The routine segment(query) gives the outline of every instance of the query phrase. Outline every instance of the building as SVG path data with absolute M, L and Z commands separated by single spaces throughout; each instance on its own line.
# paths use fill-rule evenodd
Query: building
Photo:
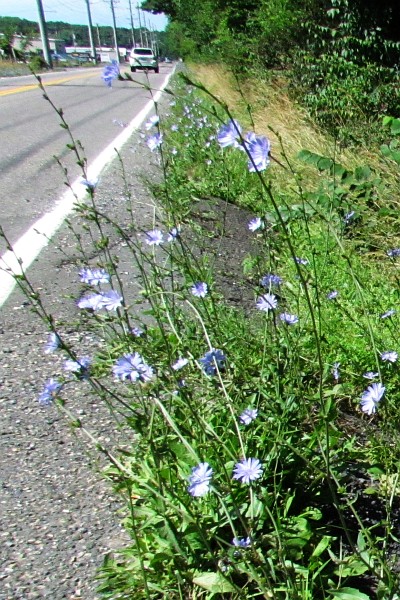
M 75 46 L 65 46 L 65 52 L 69 57 L 83 61 L 86 60 L 90 60 L 92 53 L 91 47 Z M 115 49 L 110 47 L 100 47 L 96 46 L 96 57 L 98 62 L 110 62 L 116 59 Z M 122 60 L 126 61 L 127 59 L 128 52 L 127 48 L 123 48 L 119 47 L 119 53 Z
M 30 39 L 25 36 L 14 34 L 12 42 L 12 46 L 15 51 L 24 53 L 33 54 L 43 54 L 43 46 L 41 38 Z M 65 43 L 63 40 L 54 38 L 49 38 L 49 42 L 50 52 L 53 54 L 65 54 Z

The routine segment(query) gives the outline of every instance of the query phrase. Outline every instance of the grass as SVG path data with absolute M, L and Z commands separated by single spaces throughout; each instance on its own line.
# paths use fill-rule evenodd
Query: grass
M 16 279 L 52 332 L 59 336 L 59 349 L 75 362 L 41 396 L 42 403 L 56 403 L 78 430 L 84 425 L 70 413 L 64 391 L 71 377 L 92 388 L 133 432 L 132 446 L 120 452 L 97 446 L 111 461 L 107 475 L 126 504 L 125 523 L 133 544 L 105 561 L 98 592 L 105 598 L 237 599 L 270 598 L 286 600 L 395 600 L 400 594 L 398 564 L 400 425 L 398 365 L 399 283 L 396 223 L 398 184 L 393 155 L 384 160 L 376 148 L 342 152 L 311 123 L 286 92 L 284 80 L 248 83 L 241 89 L 221 67 L 195 66 L 190 76 L 174 80 L 170 113 L 148 129 L 164 180 L 151 186 L 160 207 L 155 221 L 142 230 L 136 223 L 134 198 L 127 192 L 127 213 L 123 225 L 96 208 L 96 186 L 88 186 L 87 202 L 76 207 L 95 245 L 95 262 L 81 246 L 82 266 L 107 270 L 101 284 L 83 276 L 91 308 L 81 308 L 105 341 L 88 364 L 79 361 L 79 348 L 69 348 L 55 319 L 49 317 L 25 275 Z M 252 171 L 251 153 L 232 147 L 221 149 L 216 136 L 228 119 L 223 102 L 246 131 L 254 120 L 254 132 L 272 137 L 272 153 L 279 161 Z M 222 270 L 235 272 L 235 283 L 247 290 L 245 305 L 233 307 L 215 269 L 227 236 L 232 236 L 230 204 L 247 208 L 236 217 L 236 245 L 245 240 L 250 249 L 241 264 L 224 252 Z M 112 229 L 131 253 L 147 308 L 139 315 L 130 303 L 132 292 L 119 273 L 108 231 Z M 87 175 L 79 145 L 69 145 Z M 249 231 L 249 214 L 260 221 Z M 396 139 L 397 123 L 392 123 L 392 141 Z M 199 89 L 198 81 L 206 83 L 209 92 Z M 162 131 L 162 142 L 151 137 Z
M 30 75 L 31 73 L 28 66 L 25 64 L 10 61 L 6 60 L 0 60 L 0 77 L 10 77 L 15 76 Z

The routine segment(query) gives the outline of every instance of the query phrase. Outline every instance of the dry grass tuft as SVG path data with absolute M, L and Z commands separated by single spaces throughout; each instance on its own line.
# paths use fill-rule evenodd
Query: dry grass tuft
M 277 77 L 270 81 L 249 81 L 242 84 L 239 91 L 238 83 L 230 71 L 222 65 L 195 65 L 190 67 L 193 77 L 200 82 L 211 92 L 226 103 L 244 127 L 250 127 L 250 121 L 246 103 L 250 106 L 257 134 L 267 134 L 272 143 L 273 151 L 277 157 L 280 153 L 278 136 L 282 139 L 285 153 L 293 161 L 300 150 L 306 149 L 321 155 L 331 157 L 351 170 L 364 162 L 370 165 L 375 156 L 366 148 L 354 150 L 340 150 L 332 139 L 322 132 L 318 128 L 309 118 L 306 113 L 289 95 L 287 89 L 287 81 L 282 77 Z
M 278 77 L 270 82 L 262 81 L 251 81 L 239 85 L 232 74 L 227 68 L 221 65 L 191 65 L 193 76 L 215 95 L 227 104 L 232 111 L 238 115 L 238 119 L 245 125 L 250 127 L 250 121 L 245 102 L 250 105 L 257 134 L 267 134 L 277 150 L 279 144 L 277 134 L 284 141 L 285 151 L 289 156 L 293 157 L 302 149 L 306 148 L 311 151 L 326 156 L 332 156 L 336 153 L 337 161 L 348 163 L 355 159 L 351 152 L 345 151 L 338 155 L 334 143 L 313 124 L 307 116 L 305 111 L 290 98 L 287 92 L 287 81 L 282 77 Z M 357 164 L 359 164 L 359 153 L 357 153 Z

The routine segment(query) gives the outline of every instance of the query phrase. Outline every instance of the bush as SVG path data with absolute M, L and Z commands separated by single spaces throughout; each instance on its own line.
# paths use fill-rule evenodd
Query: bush
M 48 70 L 50 68 L 44 58 L 38 55 L 34 55 L 31 59 L 30 58 L 29 65 L 33 72 L 40 72 L 44 70 Z

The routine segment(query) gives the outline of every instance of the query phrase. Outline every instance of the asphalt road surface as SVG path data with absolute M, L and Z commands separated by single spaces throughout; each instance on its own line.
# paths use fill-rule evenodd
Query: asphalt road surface
M 61 127 L 58 115 L 45 99 L 33 76 L 0 79 L 0 223 L 12 244 L 40 217 L 47 212 L 65 189 L 63 172 L 53 156 L 57 157 L 68 170 L 69 177 L 72 182 L 80 173 L 76 158 L 66 145 L 70 140 L 66 131 Z M 129 123 L 150 99 L 152 94 L 140 84 L 148 81 L 155 92 L 174 66 L 162 63 L 159 74 L 149 73 L 148 77 L 143 73 L 132 74 L 136 82 L 115 81 L 111 90 L 102 81 L 100 68 L 77 69 L 61 72 L 43 74 L 42 79 L 49 96 L 57 108 L 62 108 L 67 122 L 75 138 L 82 143 L 89 163 L 117 136 L 124 124 Z M 0 240 L 0 253 L 4 252 L 5 244 Z M 129 72 L 129 67 L 122 67 L 122 71 Z
M 0 310 L 0 600 L 98 600 L 96 574 L 105 556 L 131 543 L 128 534 L 121 528 L 120 501 L 98 472 L 105 466 L 99 455 L 53 406 L 41 407 L 36 400 L 48 378 L 65 374 L 63 353 L 44 354 L 48 333 L 46 326 L 31 310 L 25 297 L 16 289 Z M 27 80 L 3 80 L 0 96 L 2 132 L 1 157 L 0 175 L 1 217 L 6 223 L 13 241 L 51 207 L 64 187 L 62 174 L 50 158 L 53 153 L 61 153 L 67 139 L 56 118 L 36 88 L 17 91 Z M 55 83 L 63 74 L 49 74 L 48 92 L 65 111 L 65 115 L 85 147 L 89 162 L 122 131 L 129 132 L 129 127 L 121 129 L 112 119 L 131 121 L 148 100 L 149 94 L 135 84 L 115 82 L 112 91 L 103 86 L 98 69 L 64 74 L 69 81 Z M 28 271 L 28 276 L 63 337 L 78 355 L 94 354 L 101 348 L 101 336 L 86 326 L 86 317 L 76 308 L 76 301 L 84 291 L 78 275 L 81 264 L 75 237 L 65 225 L 57 231 L 52 244 L 47 245 Z M 96 194 L 96 205 L 119 223 L 130 222 L 126 191 L 128 185 L 138 228 L 145 230 L 152 228 L 154 216 L 153 201 L 144 180 L 157 181 L 159 163 L 137 130 L 121 151 L 121 158 L 126 168 L 126 181 L 121 181 L 120 164 L 115 160 L 103 173 Z M 69 383 L 66 399 L 68 407 L 104 446 L 112 450 L 132 444 L 133 433 L 117 425 L 106 405 L 91 393 L 84 381 Z M 120 265 L 129 298 L 138 310 L 135 266 L 124 242 L 114 231 L 111 245 Z M 162 84 L 171 67 L 164 66 L 159 76 L 148 75 L 155 86 Z M 79 174 L 67 152 L 62 154 L 73 178 Z M 70 218 L 75 231 L 83 233 L 79 216 L 73 213 Z M 168 110 L 168 99 L 164 96 L 160 105 L 161 112 Z M 94 248 L 85 243 L 89 256 Z

